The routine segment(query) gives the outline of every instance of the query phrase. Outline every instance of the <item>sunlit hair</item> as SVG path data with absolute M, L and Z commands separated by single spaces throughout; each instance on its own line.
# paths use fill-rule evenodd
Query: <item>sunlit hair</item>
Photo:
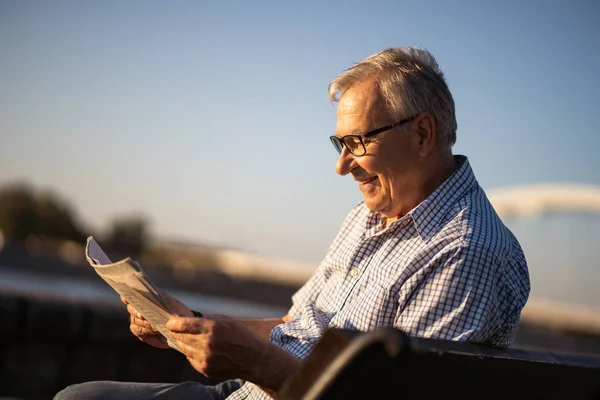
M 346 90 L 358 82 L 362 82 L 368 79 L 376 79 L 388 108 L 388 112 L 396 119 L 406 118 L 419 112 L 428 112 L 434 117 L 437 127 L 439 149 L 450 150 L 455 143 L 457 126 L 454 101 L 443 74 L 432 54 L 424 49 L 408 47 L 399 47 L 385 50 L 371 56 L 349 68 L 332 80 L 328 87 L 330 100 L 334 102 L 338 102 Z

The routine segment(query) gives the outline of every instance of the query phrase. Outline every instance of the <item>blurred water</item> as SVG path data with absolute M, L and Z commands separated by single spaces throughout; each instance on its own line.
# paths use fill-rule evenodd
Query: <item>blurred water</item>
M 118 295 L 98 277 L 98 283 L 56 276 L 28 271 L 27 273 L 14 269 L 0 267 L 0 293 L 8 293 L 87 304 L 94 306 L 122 306 Z M 205 312 L 221 314 L 239 318 L 260 318 L 281 317 L 285 315 L 287 310 L 282 308 L 238 300 L 218 298 L 204 295 L 166 288 L 162 288 L 166 292 L 184 302 L 188 307 Z
M 600 234 L 600 215 L 585 213 L 545 213 L 537 217 L 508 219 L 505 222 L 522 244 L 529 266 L 532 287 L 531 298 L 540 299 L 550 299 L 554 301 L 600 308 Z

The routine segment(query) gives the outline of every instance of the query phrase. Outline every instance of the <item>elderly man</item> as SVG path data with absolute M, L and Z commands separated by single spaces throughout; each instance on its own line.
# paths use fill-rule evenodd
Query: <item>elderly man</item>
M 213 315 L 198 315 L 173 298 L 181 316 L 172 318 L 167 326 L 194 368 L 203 374 L 224 379 L 222 384 L 212 388 L 191 382 L 179 384 L 147 384 L 96 382 L 73 386 L 60 393 L 56 398 L 167 399 L 258 399 L 273 396 L 329 327 L 365 331 L 392 326 L 414 336 L 484 343 L 496 346 L 508 346 L 513 342 L 521 311 L 527 300 L 530 288 L 526 261 L 519 243 L 498 217 L 475 177 L 466 157 L 451 154 L 457 130 L 453 98 L 433 56 L 425 50 L 412 48 L 392 48 L 369 57 L 353 66 L 334 79 L 329 86 L 330 99 L 338 103 L 336 134 L 330 138 L 339 155 L 335 169 L 339 175 L 351 175 L 365 198 L 349 212 L 324 259 L 308 282 L 292 297 L 293 304 L 285 318 L 269 320 L 239 320 Z M 149 324 L 129 305 L 132 332 L 151 345 L 166 347 Z

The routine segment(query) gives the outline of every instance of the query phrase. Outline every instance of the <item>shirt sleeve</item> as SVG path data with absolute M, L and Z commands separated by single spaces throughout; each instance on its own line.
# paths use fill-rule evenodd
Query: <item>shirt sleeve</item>
M 312 276 L 308 280 L 292 297 L 292 305 L 288 313 L 294 318 L 297 318 L 305 305 L 315 302 L 326 282 L 330 274 L 329 268 L 330 260 L 343 244 L 346 236 L 356 222 L 357 217 L 364 208 L 364 200 L 355 205 L 345 218 L 336 236 L 328 249 L 327 253 L 323 260 L 317 268 Z
M 401 293 L 400 298 L 406 298 L 405 304 L 400 304 L 394 326 L 410 335 L 414 336 L 450 340 L 467 341 L 506 346 L 512 342 L 512 334 L 501 340 L 494 340 L 493 335 L 501 329 L 505 319 L 500 310 L 498 302 L 498 292 L 502 272 L 495 257 L 486 249 L 462 243 L 437 255 L 431 262 L 415 275 L 415 285 L 403 285 L 408 288 L 409 292 Z

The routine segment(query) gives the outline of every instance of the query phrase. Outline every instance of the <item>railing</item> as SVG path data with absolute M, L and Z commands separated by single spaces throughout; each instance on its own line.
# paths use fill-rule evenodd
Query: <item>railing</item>
M 93 308 L 81 304 L 60 302 L 44 298 L 13 296 L 0 293 L 0 398 L 7 397 L 29 400 L 47 400 L 67 385 L 91 380 L 116 380 L 146 382 L 179 382 L 187 380 L 195 380 L 203 382 L 213 382 L 194 370 L 183 355 L 178 352 L 154 348 L 139 341 L 129 331 L 128 315 L 123 307 L 99 306 Z

